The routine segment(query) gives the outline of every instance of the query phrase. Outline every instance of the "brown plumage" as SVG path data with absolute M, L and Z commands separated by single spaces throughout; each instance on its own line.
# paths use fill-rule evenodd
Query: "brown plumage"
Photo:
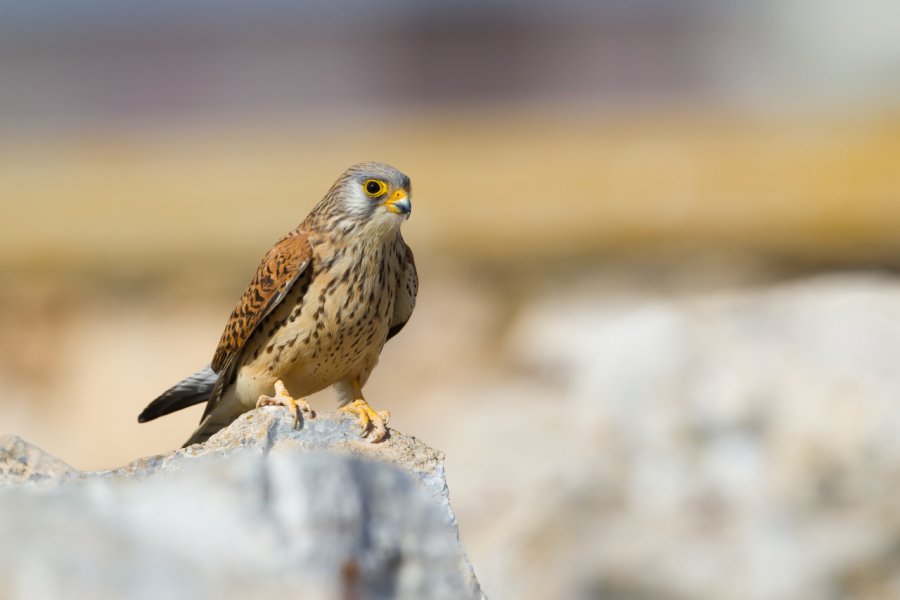
M 399 227 L 411 211 L 409 178 L 392 167 L 378 163 L 365 163 L 349 168 L 299 226 L 276 243 L 263 259 L 251 283 L 232 312 L 210 365 L 171 388 L 147 407 L 138 419 L 143 422 L 204 400 L 208 402 L 199 426 L 186 445 L 203 441 L 244 412 L 264 403 L 290 406 L 298 424 L 301 410 L 313 416 L 303 397 L 333 385 L 343 409 L 356 415 L 364 432 L 375 442 L 386 435 L 387 413 L 375 413 L 364 399 L 362 389 L 376 364 L 384 343 L 402 329 L 414 310 L 418 281 L 412 251 L 402 238 Z M 286 390 L 301 398 L 295 401 Z

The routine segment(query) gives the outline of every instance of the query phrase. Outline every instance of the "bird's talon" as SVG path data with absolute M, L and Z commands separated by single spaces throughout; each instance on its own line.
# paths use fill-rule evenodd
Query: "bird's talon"
M 386 423 L 383 419 L 381 422 L 374 424 L 370 437 L 370 441 L 376 443 L 382 441 L 387 435 L 387 430 Z
M 360 427 L 360 437 L 367 437 L 373 442 L 381 441 L 387 434 L 386 425 L 390 413 L 387 411 L 376 412 L 364 399 L 357 399 L 340 408 L 340 412 L 346 412 L 357 416 L 357 421 Z
M 261 395 L 258 399 L 256 406 L 258 408 L 266 406 L 284 406 L 289 410 L 293 417 L 293 429 L 299 429 L 303 413 L 308 414 L 311 419 L 316 415 L 305 398 L 295 399 L 288 393 L 282 381 L 278 380 L 275 384 L 275 397 Z

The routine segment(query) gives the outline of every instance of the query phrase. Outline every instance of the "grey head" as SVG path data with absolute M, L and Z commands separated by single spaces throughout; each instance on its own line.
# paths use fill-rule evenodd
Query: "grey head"
M 409 218 L 411 211 L 411 186 L 409 177 L 394 167 L 380 162 L 367 162 L 353 165 L 342 174 L 314 212 L 326 212 L 330 217 L 339 218 L 348 228 L 352 223 L 356 228 L 362 227 L 388 233 L 392 230 L 399 230 L 400 223 Z

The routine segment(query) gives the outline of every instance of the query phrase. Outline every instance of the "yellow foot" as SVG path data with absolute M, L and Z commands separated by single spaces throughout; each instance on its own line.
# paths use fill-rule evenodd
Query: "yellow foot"
M 279 380 L 275 382 L 275 397 L 261 395 L 257 401 L 256 408 L 267 406 L 284 406 L 289 409 L 294 418 L 293 425 L 295 430 L 299 428 L 301 417 L 301 412 L 307 414 L 309 418 L 314 418 L 315 414 L 311 407 L 305 398 L 295 399 L 288 393 L 282 381 Z
M 360 435 L 364 437 L 371 431 L 370 440 L 373 442 L 380 442 L 387 434 L 387 425 L 390 415 L 388 411 L 377 412 L 369 405 L 365 399 L 359 398 L 340 408 L 339 411 L 350 413 L 357 416 L 361 431 Z

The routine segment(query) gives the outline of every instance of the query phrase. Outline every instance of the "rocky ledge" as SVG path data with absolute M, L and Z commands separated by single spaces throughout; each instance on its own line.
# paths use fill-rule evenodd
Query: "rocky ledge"
M 82 473 L 13 435 L 0 436 L 0 598 L 276 598 L 484 598 L 459 541 L 457 525 L 449 501 L 441 454 L 414 438 L 391 430 L 391 437 L 377 445 L 360 438 L 354 420 L 323 414 L 294 431 L 286 410 L 266 408 L 248 413 L 205 443 L 163 455 L 140 459 L 119 469 Z

